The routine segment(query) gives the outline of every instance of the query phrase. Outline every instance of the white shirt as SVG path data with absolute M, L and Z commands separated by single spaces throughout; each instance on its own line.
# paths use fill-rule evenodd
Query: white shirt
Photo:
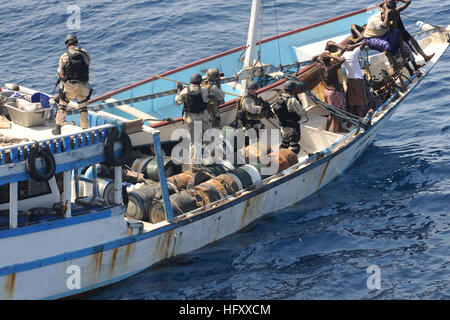
M 353 51 L 347 51 L 341 56 L 346 59 L 345 60 L 344 65 L 347 71 L 347 78 L 352 79 L 363 79 L 363 77 L 361 69 L 359 62 L 359 58 L 361 51 L 360 47 L 356 47 Z
M 377 12 L 377 13 L 370 17 L 367 23 L 366 28 L 363 35 L 364 37 L 368 38 L 376 36 L 378 37 L 382 36 L 387 32 L 387 28 L 384 28 L 380 26 L 383 24 L 382 13 L 381 11 Z

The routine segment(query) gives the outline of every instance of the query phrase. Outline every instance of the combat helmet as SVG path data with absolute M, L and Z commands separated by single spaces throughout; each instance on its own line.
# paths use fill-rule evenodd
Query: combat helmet
M 283 86 L 284 91 L 293 93 L 297 87 L 297 85 L 294 81 L 290 80 L 289 80 L 285 82 Z
M 250 89 L 256 89 L 254 90 L 258 89 L 258 83 L 256 81 L 252 80 L 248 80 L 247 84 L 247 88 Z
M 68 42 L 70 44 L 76 44 L 74 45 L 78 44 L 78 40 L 76 35 L 74 34 L 68 34 L 65 39 L 65 42 L 64 42 L 67 46 Z
M 220 73 L 219 69 L 215 68 L 211 68 L 207 70 L 206 75 L 208 79 L 208 80 L 213 81 L 218 81 L 220 78 Z
M 203 80 L 201 75 L 199 73 L 195 73 L 191 75 L 190 79 L 190 83 L 199 85 L 202 81 Z

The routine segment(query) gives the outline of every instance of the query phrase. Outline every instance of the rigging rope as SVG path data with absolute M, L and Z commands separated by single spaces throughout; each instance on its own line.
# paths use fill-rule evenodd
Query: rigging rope
M 277 37 L 277 41 L 279 57 L 279 62 L 280 66 L 282 65 L 281 58 L 281 53 L 279 37 L 278 21 L 277 14 L 277 9 L 276 0 L 274 0 L 274 5 L 275 17 L 276 29 Z
M 307 84 L 288 74 L 284 74 L 280 79 L 283 78 L 294 81 L 318 106 L 334 115 L 343 119 L 349 122 L 358 127 L 361 127 L 365 129 L 370 125 L 365 121 L 365 119 L 341 109 L 335 107 L 325 102 L 320 99 L 310 91 Z

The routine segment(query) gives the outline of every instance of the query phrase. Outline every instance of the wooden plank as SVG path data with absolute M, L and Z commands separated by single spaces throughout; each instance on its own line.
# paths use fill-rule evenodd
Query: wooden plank
M 122 105 L 120 106 L 116 106 L 115 108 L 131 115 L 139 119 L 156 119 L 156 118 L 131 106 L 129 105 Z M 113 102 L 117 101 L 117 100 L 113 98 L 108 98 L 110 99 L 105 100 L 105 102 Z

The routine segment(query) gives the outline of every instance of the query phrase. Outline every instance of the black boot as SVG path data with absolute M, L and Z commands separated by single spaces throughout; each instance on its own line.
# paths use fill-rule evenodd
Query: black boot
M 52 134 L 55 135 L 60 135 L 61 133 L 61 125 L 56 125 L 56 128 L 52 130 Z

